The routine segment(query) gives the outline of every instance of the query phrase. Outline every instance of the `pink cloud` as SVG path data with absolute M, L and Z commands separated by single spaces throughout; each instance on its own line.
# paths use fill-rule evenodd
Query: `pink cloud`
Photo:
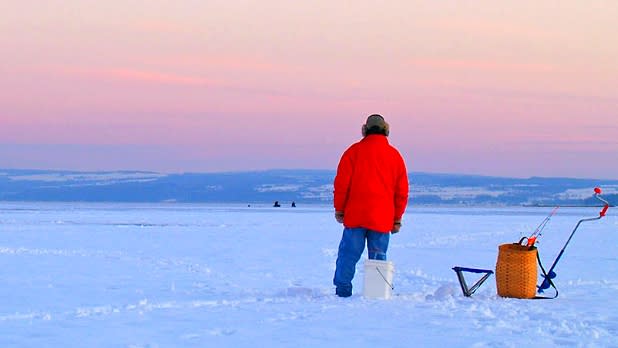
M 504 62 L 484 60 L 443 59 L 415 59 L 409 62 L 411 65 L 435 69 L 451 69 L 455 70 L 470 69 L 488 71 L 501 71 L 524 72 L 546 72 L 553 72 L 557 69 L 553 65 L 530 63 L 520 63 Z
M 131 81 L 148 82 L 168 84 L 189 85 L 197 86 L 202 85 L 215 85 L 212 81 L 203 78 L 190 76 L 186 76 L 174 74 L 167 74 L 156 72 L 122 69 L 111 69 L 106 71 L 102 71 L 104 75 L 106 75 L 112 78 L 127 81 Z
M 198 86 L 213 86 L 220 85 L 222 83 L 205 78 L 193 76 L 142 70 L 122 68 L 84 68 L 62 67 L 58 69 L 63 73 L 83 77 L 88 77 L 126 82 L 140 82 L 177 85 Z
M 431 30 L 448 32 L 460 35 L 464 33 L 474 39 L 481 41 L 485 41 L 489 38 L 493 38 L 501 40 L 516 41 L 524 40 L 529 41 L 533 40 L 539 42 L 555 41 L 558 35 L 547 30 L 547 26 L 537 26 L 539 27 L 521 25 L 516 21 L 503 21 L 493 20 L 485 17 L 481 20 L 471 17 L 465 17 L 455 18 L 449 16 L 443 18 L 425 22 L 425 26 Z
M 236 71 L 273 72 L 277 73 L 286 72 L 301 72 L 305 67 L 291 65 L 280 62 L 271 62 L 248 56 L 222 55 L 213 56 L 211 55 L 201 55 L 197 54 L 191 55 L 182 55 L 174 54 L 172 55 L 161 55 L 154 57 L 144 58 L 151 64 L 161 66 L 179 66 L 202 70 L 207 69 L 232 69 Z

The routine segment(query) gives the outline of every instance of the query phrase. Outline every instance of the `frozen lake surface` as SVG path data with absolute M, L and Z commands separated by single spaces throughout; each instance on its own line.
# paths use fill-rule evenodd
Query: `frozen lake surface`
M 391 301 L 362 298 L 363 264 L 359 261 L 352 298 L 336 298 L 331 281 L 342 227 L 334 221 L 331 206 L 283 207 L 232 205 L 33 203 L 0 202 L 0 347 L 411 347 L 432 346 L 455 347 L 500 347 L 547 346 L 598 347 L 618 346 L 618 221 L 612 208 L 603 220 L 582 224 L 556 269 L 559 298 L 552 300 L 523 300 L 498 298 L 493 275 L 471 298 L 464 298 L 451 267 L 460 266 L 494 269 L 499 244 L 514 242 L 533 231 L 552 208 L 489 208 L 409 207 L 401 233 L 392 236 L 388 257 L 395 264 L 394 297 Z M 599 208 L 561 208 L 546 228 L 538 246 L 545 264 L 548 268 L 579 219 L 597 216 Z

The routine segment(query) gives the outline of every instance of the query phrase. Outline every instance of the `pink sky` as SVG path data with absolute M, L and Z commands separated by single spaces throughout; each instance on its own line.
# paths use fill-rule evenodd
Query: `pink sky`
M 405 156 L 410 171 L 443 172 L 525 177 L 546 176 L 618 178 L 618 45 L 614 44 L 618 26 L 618 1 L 409 1 L 305 2 L 283 1 L 45 1 L 23 0 L 0 4 L 0 168 L 103 170 L 131 169 L 169 172 L 247 170 L 277 168 L 306 168 L 335 169 L 341 152 L 360 137 L 360 126 L 369 113 L 383 113 L 392 128 L 390 140 Z

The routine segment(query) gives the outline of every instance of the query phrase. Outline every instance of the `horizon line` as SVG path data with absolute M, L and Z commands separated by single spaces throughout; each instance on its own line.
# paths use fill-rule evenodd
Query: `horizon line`
M 103 170 L 82 170 L 60 169 L 46 169 L 24 168 L 0 168 L 0 171 L 20 171 L 43 172 L 74 173 L 86 173 L 90 174 L 99 173 L 135 173 L 171 175 L 213 174 L 238 174 L 259 173 L 283 171 L 302 171 L 325 172 L 336 172 L 336 169 L 310 168 L 280 168 L 236 170 L 209 171 L 197 172 L 199 171 L 171 172 L 131 169 Z M 558 176 L 554 177 L 548 176 L 531 176 L 525 177 L 478 174 L 447 172 L 408 171 L 408 176 L 415 175 L 456 176 L 469 177 L 492 178 L 524 180 L 539 179 L 557 179 L 580 180 L 595 180 L 618 181 L 618 179 L 585 177 L 585 178 Z M 0 172 L 0 175 L 5 173 Z

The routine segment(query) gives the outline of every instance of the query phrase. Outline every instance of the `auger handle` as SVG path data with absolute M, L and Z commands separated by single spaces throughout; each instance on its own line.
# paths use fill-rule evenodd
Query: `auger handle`
M 606 213 L 609 208 L 609 202 L 608 202 L 599 195 L 603 192 L 602 191 L 601 188 L 597 187 L 594 189 L 595 195 L 594 193 L 595 198 L 599 200 L 604 203 L 604 206 L 602 210 L 600 211 L 599 216 L 600 218 L 606 216 Z
M 607 211 L 609 207 L 608 205 L 605 205 L 601 212 L 599 213 L 600 215 L 600 217 L 604 217 L 605 216 Z

